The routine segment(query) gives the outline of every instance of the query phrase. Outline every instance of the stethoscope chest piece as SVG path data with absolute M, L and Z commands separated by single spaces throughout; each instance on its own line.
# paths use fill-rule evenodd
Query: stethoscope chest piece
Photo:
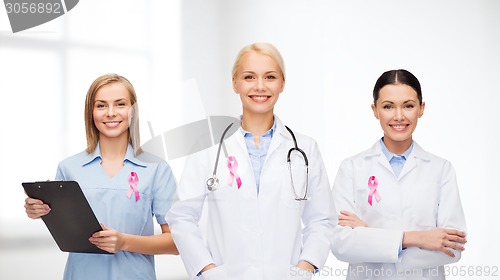
M 213 176 L 209 178 L 208 178 L 206 182 L 207 187 L 209 191 L 214 191 L 218 189 L 219 187 L 219 181 L 217 177 Z

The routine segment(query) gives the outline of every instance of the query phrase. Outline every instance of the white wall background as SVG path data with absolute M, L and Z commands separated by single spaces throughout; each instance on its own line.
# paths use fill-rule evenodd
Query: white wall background
M 57 162 L 85 148 L 83 113 L 85 93 L 93 79 L 104 73 L 115 72 L 128 77 L 136 88 L 140 102 L 142 143 L 152 138 L 146 121 L 151 121 L 155 135 L 209 115 L 240 115 L 240 101 L 231 89 L 230 71 L 234 57 L 242 46 L 257 41 L 269 41 L 276 45 L 285 59 L 288 80 L 275 112 L 293 129 L 315 137 L 320 145 L 331 182 L 342 159 L 369 147 L 383 134 L 370 109 L 372 88 L 379 75 L 389 69 L 404 68 L 415 74 L 422 84 L 426 110 L 413 137 L 426 149 L 451 161 L 456 169 L 468 226 L 469 241 L 461 261 L 452 267 L 473 268 L 474 275 L 450 275 L 449 279 L 494 279 L 477 273 L 480 268 L 499 266 L 496 254 L 500 249 L 496 238 L 500 235 L 497 201 L 500 194 L 498 177 L 499 110 L 500 98 L 500 2 L 495 0 L 398 1 L 394 0 L 315 1 L 297 0 L 286 1 L 200 0 L 171 1 L 83 0 L 66 15 L 47 24 L 12 35 L 6 12 L 0 8 L 0 95 L 3 101 L 0 113 L 0 176 L 2 183 L 0 198 L 0 279 L 58 279 L 64 267 L 66 255 L 58 251 L 43 223 L 26 218 L 23 206 L 24 195 L 20 182 L 54 178 Z M 159 279 L 187 279 L 179 257 L 161 256 L 156 259 Z M 338 273 L 346 266 L 331 256 L 326 264 Z M 177 177 L 182 170 L 182 159 L 171 161 Z M 31 264 L 33 269 L 20 270 L 13 266 Z M 344 279 L 324 275 L 317 279 Z

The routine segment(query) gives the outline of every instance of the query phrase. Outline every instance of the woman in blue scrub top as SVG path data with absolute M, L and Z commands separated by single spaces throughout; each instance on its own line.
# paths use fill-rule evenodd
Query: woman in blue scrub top
M 466 240 L 466 226 L 454 169 L 449 161 L 434 155 L 422 149 L 412 138 L 418 120 L 424 113 L 425 104 L 422 100 L 421 86 L 417 78 L 407 70 L 392 70 L 381 74 L 374 87 L 372 109 L 375 117 L 379 120 L 384 134 L 371 148 L 341 162 L 332 190 L 341 229 L 332 242 L 332 251 L 337 258 L 350 263 L 347 279 L 444 279 L 444 265 L 456 262 L 460 259 Z
M 88 238 L 96 247 L 114 254 L 69 253 L 63 279 L 156 279 L 154 259 L 154 254 L 178 254 L 165 218 L 166 214 L 170 207 L 176 190 L 176 181 L 168 164 L 164 161 L 141 151 L 140 147 L 138 111 L 136 93 L 131 83 L 124 77 L 114 74 L 107 74 L 96 79 L 88 89 L 85 106 L 85 121 L 87 141 L 87 150 L 60 161 L 55 180 L 73 180 L 79 183 L 103 230 Z M 39 200 L 27 197 L 25 201 L 25 206 L 28 217 L 36 219 L 50 212 L 50 207 Z M 153 215 L 161 228 L 161 234 L 154 234 Z

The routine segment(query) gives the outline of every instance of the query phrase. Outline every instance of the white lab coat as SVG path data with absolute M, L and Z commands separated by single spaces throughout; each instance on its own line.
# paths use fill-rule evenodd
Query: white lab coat
M 224 141 L 229 156 L 234 156 L 238 162 L 237 172 L 243 182 L 239 190 L 235 179 L 231 185 L 227 185 L 229 174 L 225 154 L 221 151 L 217 174 L 220 181 L 220 188 L 213 192 L 207 190 L 206 181 L 212 174 L 216 158 L 217 146 L 189 156 L 178 186 L 177 199 L 166 217 L 175 242 L 182 258 L 190 279 L 236 279 L 240 280 L 279 279 L 310 279 L 310 276 L 301 278 L 294 266 L 301 260 L 305 260 L 319 268 L 323 266 L 329 254 L 332 230 L 337 222 L 327 174 L 316 142 L 312 139 L 296 133 L 299 148 L 304 150 L 309 160 L 309 201 L 296 201 L 290 182 L 290 177 L 286 160 L 288 150 L 294 146 L 291 136 L 279 119 L 275 115 L 276 127 L 261 173 L 259 194 L 257 194 L 255 179 L 244 138 L 239 129 Z M 199 222 L 205 201 L 208 203 L 207 242 L 202 239 L 206 235 L 200 231 Z M 195 276 L 201 269 L 212 262 L 218 266 L 206 272 L 200 277 Z M 304 189 L 297 174 L 295 185 L 300 196 Z
M 397 179 L 382 149 L 379 140 L 370 149 L 345 160 L 341 164 L 332 189 L 336 209 L 350 211 L 367 223 L 368 227 L 358 227 L 354 229 L 343 227 L 341 233 L 335 235 L 332 244 L 332 251 L 339 260 L 350 263 L 347 279 L 444 279 L 443 265 L 459 261 L 461 255 L 460 251 L 452 250 L 456 257 L 450 257 L 439 251 L 433 251 L 412 247 L 406 249 L 398 256 L 399 249 L 404 231 L 450 228 L 465 231 L 466 225 L 458 190 L 454 168 L 449 162 L 425 151 L 416 143 Z M 369 189 L 368 181 L 370 176 L 375 176 L 378 181 L 379 203 L 373 196 L 372 207 L 368 202 Z

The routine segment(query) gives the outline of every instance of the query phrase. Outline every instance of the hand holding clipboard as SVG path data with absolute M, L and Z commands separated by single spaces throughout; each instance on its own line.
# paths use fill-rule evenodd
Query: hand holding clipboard
M 110 254 L 109 252 L 99 249 L 88 240 L 94 233 L 103 230 L 94 214 L 79 185 L 74 181 L 44 181 L 39 182 L 22 183 L 27 195 L 31 198 L 43 201 L 44 205 L 32 200 L 26 200 L 26 209 L 29 217 L 34 218 L 41 217 L 59 247 L 61 251 L 68 252 L 93 253 Z M 31 204 L 27 202 L 35 202 L 35 204 Z

